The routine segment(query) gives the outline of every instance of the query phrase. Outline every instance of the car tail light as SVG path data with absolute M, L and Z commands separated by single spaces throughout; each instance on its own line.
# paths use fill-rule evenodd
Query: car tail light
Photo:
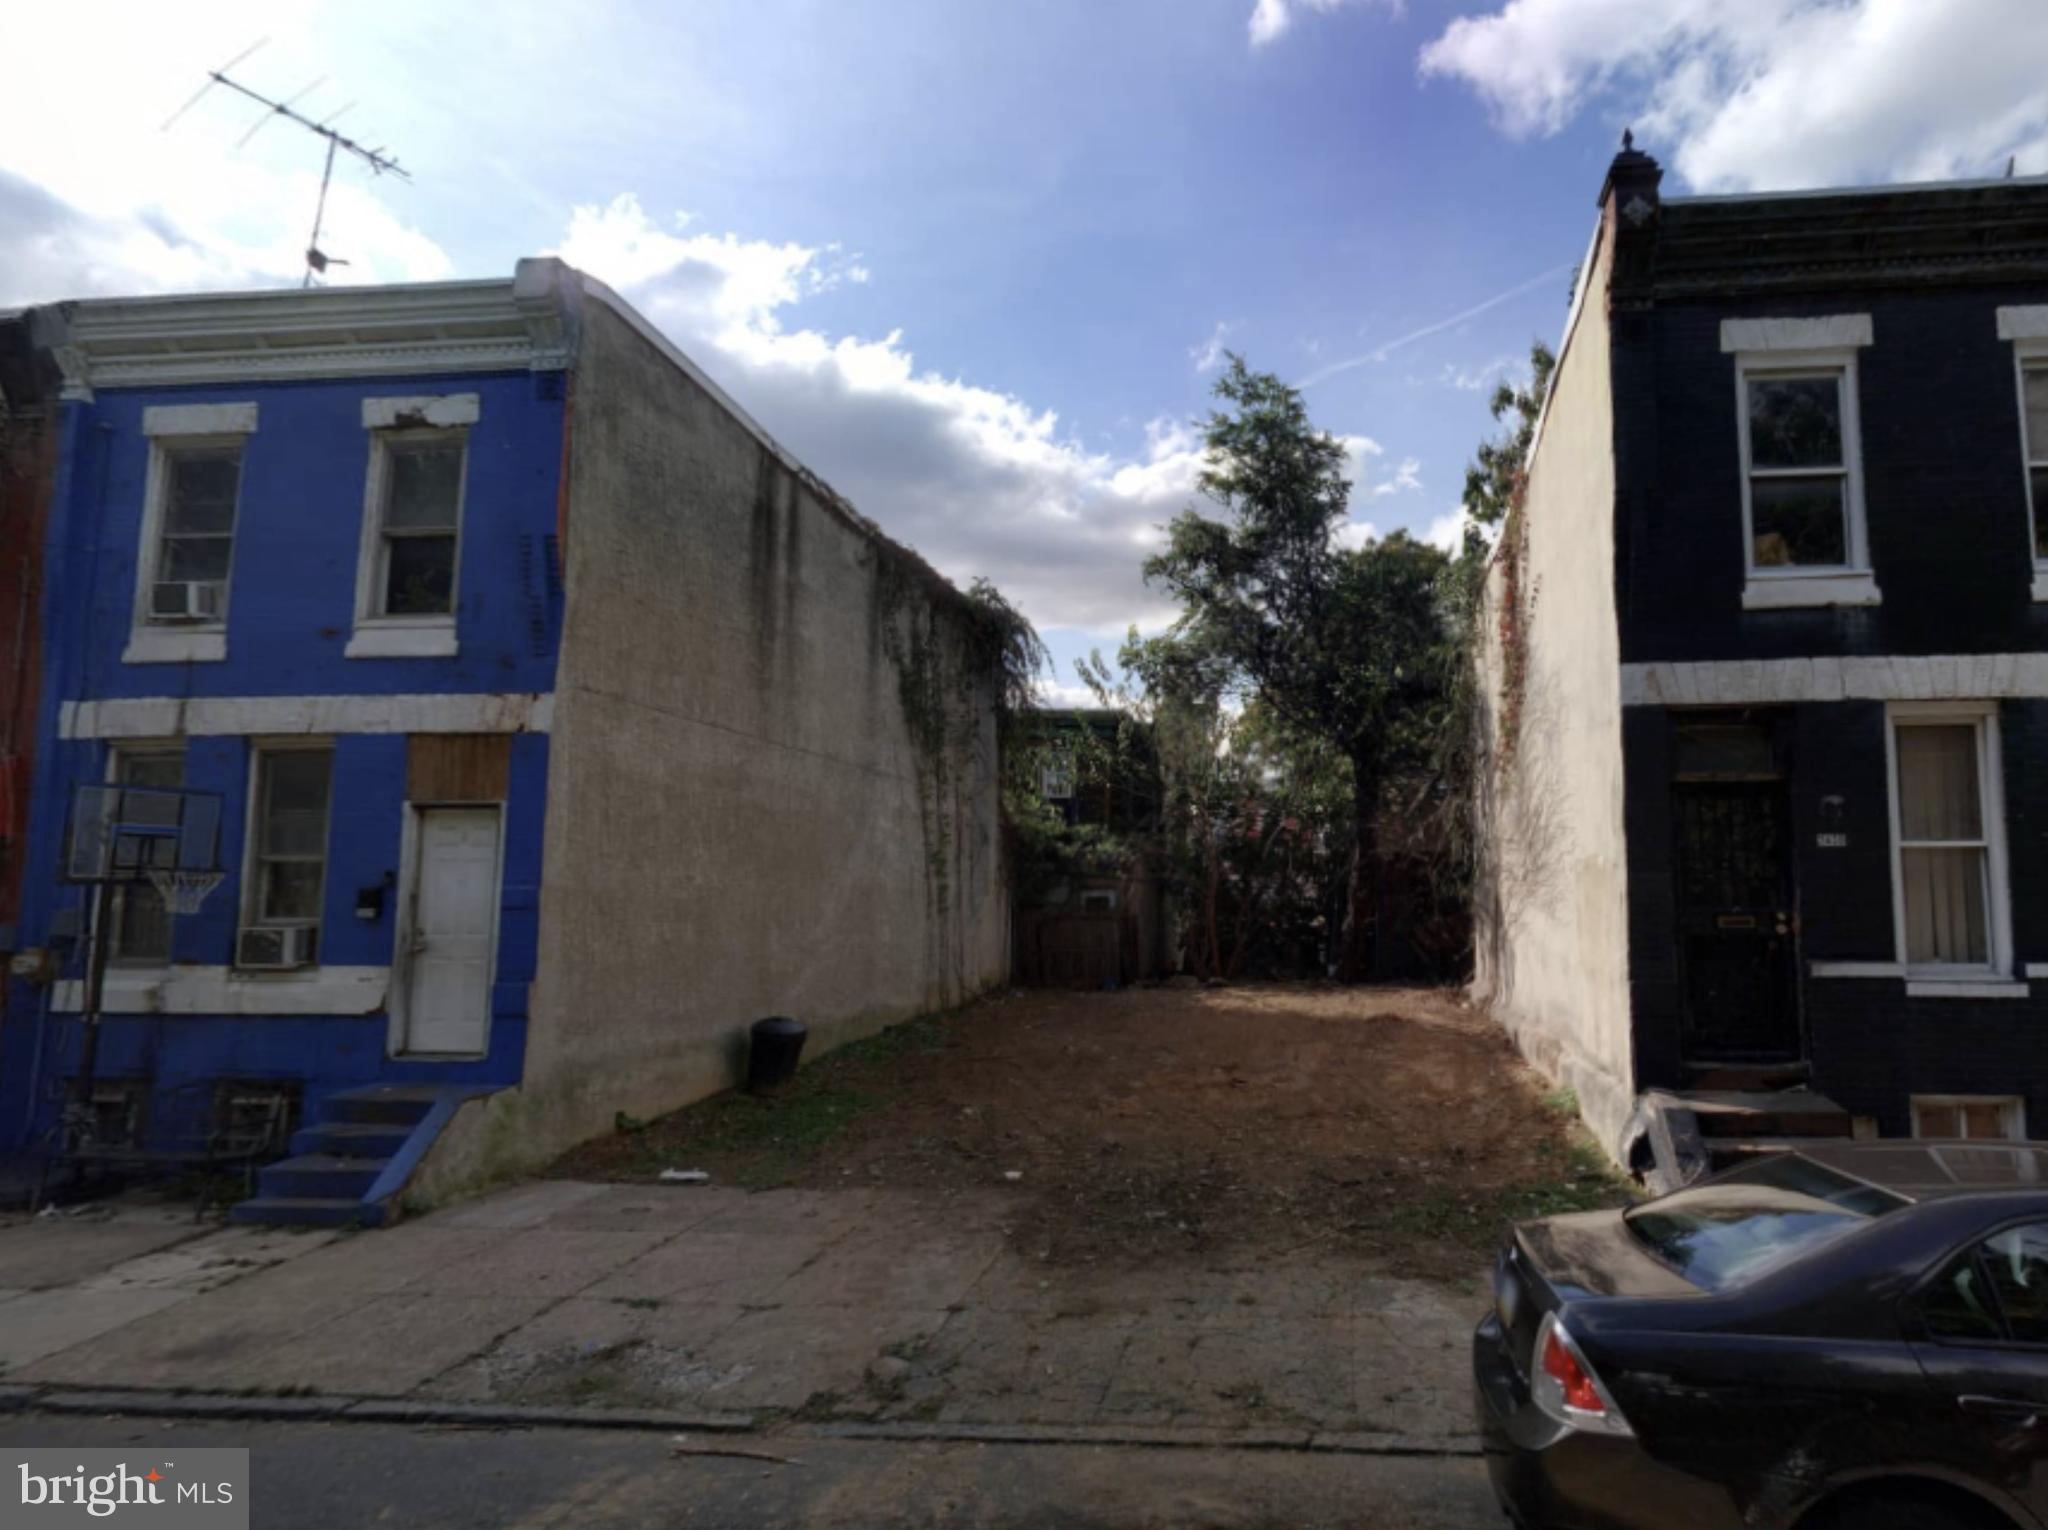
M 1633 1431 L 1557 1314 L 1546 1314 L 1537 1334 L 1531 1388 L 1534 1401 L 1546 1415 L 1566 1427 L 1591 1432 L 1630 1436 Z

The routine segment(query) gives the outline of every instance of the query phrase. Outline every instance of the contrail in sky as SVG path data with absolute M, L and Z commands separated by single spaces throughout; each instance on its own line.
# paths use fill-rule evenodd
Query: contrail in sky
M 1329 364 L 1304 377 L 1296 386 L 1306 389 L 1341 373 L 1383 360 L 1393 352 L 1417 341 L 1442 332 L 1550 282 L 1574 268 L 1572 263 L 1565 263 L 1547 270 L 1518 285 L 1451 316 L 1388 341 L 1368 352 Z

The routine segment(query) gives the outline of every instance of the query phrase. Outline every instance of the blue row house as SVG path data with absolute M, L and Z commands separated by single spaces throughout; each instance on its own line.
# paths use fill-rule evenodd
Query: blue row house
M 195 914 L 172 914 L 149 884 L 122 887 L 112 904 L 93 1105 L 101 1134 L 170 1148 L 266 1120 L 291 1122 L 293 1155 L 265 1169 L 247 1219 L 380 1221 L 403 1188 L 428 1197 L 533 1167 L 615 1119 L 672 1108 L 729 1084 L 746 1023 L 773 1012 L 806 1018 L 819 1048 L 961 998 L 1006 976 L 1006 917 L 997 851 L 994 692 L 977 606 L 855 514 L 614 293 L 556 260 L 533 260 L 508 280 L 65 303 L 42 315 L 64 383 L 46 552 L 36 775 L 0 1062 L 0 1149 L 47 1148 L 78 1064 L 91 899 L 57 875 L 73 783 L 109 781 L 219 794 L 223 881 Z M 937 653 L 957 722 L 940 741 L 907 712 L 901 666 Z

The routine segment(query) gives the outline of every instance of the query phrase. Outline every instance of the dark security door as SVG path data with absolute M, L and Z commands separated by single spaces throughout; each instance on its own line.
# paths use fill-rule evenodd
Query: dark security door
M 1685 1049 L 1687 1061 L 1791 1061 L 1800 1056 L 1796 1003 L 1796 949 L 1791 894 L 1788 798 L 1783 780 L 1679 781 L 1673 784 L 1678 840 L 1678 921 L 1685 1008 Z

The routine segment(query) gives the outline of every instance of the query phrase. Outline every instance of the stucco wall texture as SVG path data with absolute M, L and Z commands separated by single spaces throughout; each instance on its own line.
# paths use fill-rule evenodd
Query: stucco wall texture
M 1611 204 L 1580 312 L 1553 382 L 1549 411 L 1529 471 L 1525 510 L 1528 528 L 1526 588 L 1535 592 L 1527 629 L 1528 673 L 1518 746 L 1492 785 L 1484 835 L 1488 852 L 1477 909 L 1475 994 L 1488 1002 L 1531 1063 L 1576 1093 L 1589 1126 L 1611 1154 L 1633 1100 L 1618 642 L 1614 590 L 1615 461 L 1607 299 L 1613 235 Z M 1501 654 L 1497 617 L 1501 570 L 1496 566 L 1489 581 L 1482 682 L 1489 732 L 1497 733 Z
M 1007 976 L 1008 910 L 1000 857 L 996 719 L 991 677 L 945 690 L 958 722 L 936 752 L 905 699 L 903 659 L 914 623 L 960 662 L 966 631 L 956 599 L 905 573 L 911 560 L 860 526 L 638 330 L 602 302 L 587 302 L 573 388 L 565 501 L 566 616 L 557 674 L 538 959 L 523 1087 L 467 1107 L 413 1186 L 422 1199 L 542 1162 L 567 1145 L 613 1127 L 615 1112 L 657 1115 L 736 1082 L 751 1021 L 788 1013 L 812 1027 L 806 1058 L 906 1017 L 955 1004 Z

